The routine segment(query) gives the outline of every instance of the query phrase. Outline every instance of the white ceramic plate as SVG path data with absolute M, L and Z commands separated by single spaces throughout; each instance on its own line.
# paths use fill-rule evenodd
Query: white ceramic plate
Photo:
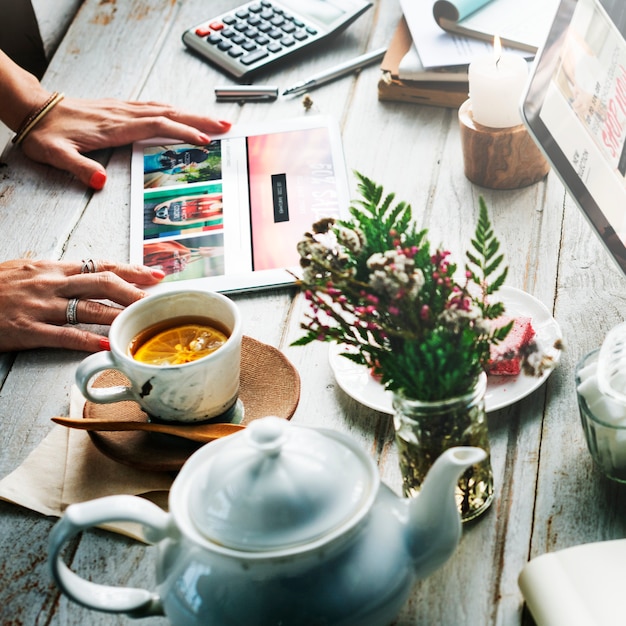
M 337 382 L 343 391 L 358 402 L 374 410 L 389 414 L 393 413 L 392 404 L 392 394 L 373 378 L 366 367 L 355 363 L 340 355 L 350 348 L 344 345 L 330 344 L 329 361 Z M 524 291 L 509 287 L 502 287 L 498 293 L 499 298 L 505 305 L 507 316 L 526 316 L 531 317 L 537 340 L 540 345 L 549 348 L 558 339 L 562 337 L 560 328 L 546 307 L 537 299 Z M 485 399 L 487 412 L 494 411 L 508 406 L 524 398 L 541 386 L 551 373 L 558 360 L 559 353 L 557 352 L 554 366 L 539 377 L 528 376 L 523 373 L 515 377 L 505 376 L 489 377 Z

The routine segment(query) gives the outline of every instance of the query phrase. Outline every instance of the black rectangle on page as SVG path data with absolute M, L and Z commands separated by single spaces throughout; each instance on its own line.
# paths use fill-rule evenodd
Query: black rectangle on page
M 275 223 L 289 221 L 289 213 L 287 195 L 286 174 L 275 174 L 271 176 L 272 184 L 273 207 Z

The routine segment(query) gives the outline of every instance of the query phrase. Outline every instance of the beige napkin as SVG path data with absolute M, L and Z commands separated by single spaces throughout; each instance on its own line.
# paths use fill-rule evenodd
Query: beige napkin
M 173 480 L 170 474 L 136 469 L 117 463 L 98 451 L 86 432 L 55 425 L 48 435 L 17 469 L 0 481 L 0 498 L 46 515 L 60 517 L 70 504 L 116 494 L 138 495 L 149 500 L 166 509 L 169 489 Z M 121 522 L 103 526 L 108 529 L 145 542 L 140 524 Z M 70 410 L 70 417 L 82 417 L 85 400 L 77 389 L 72 388 Z

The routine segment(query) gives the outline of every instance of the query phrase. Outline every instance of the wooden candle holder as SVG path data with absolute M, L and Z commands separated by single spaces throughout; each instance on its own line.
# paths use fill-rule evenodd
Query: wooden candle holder
M 466 100 L 461 106 L 458 113 L 461 133 L 465 175 L 471 181 L 483 187 L 494 189 L 515 189 L 531 185 L 545 177 L 551 168 L 523 124 L 508 128 L 493 128 L 484 126 L 474 121 L 470 100 Z

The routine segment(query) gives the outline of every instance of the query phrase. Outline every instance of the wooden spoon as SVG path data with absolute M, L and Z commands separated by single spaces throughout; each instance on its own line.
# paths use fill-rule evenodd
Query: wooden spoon
M 208 442 L 234 433 L 244 429 L 244 425 L 228 423 L 194 424 L 193 423 L 182 425 L 148 422 L 103 420 L 93 419 L 77 419 L 62 417 L 52 417 L 52 421 L 63 426 L 91 431 L 145 431 L 171 435 L 198 442 Z

